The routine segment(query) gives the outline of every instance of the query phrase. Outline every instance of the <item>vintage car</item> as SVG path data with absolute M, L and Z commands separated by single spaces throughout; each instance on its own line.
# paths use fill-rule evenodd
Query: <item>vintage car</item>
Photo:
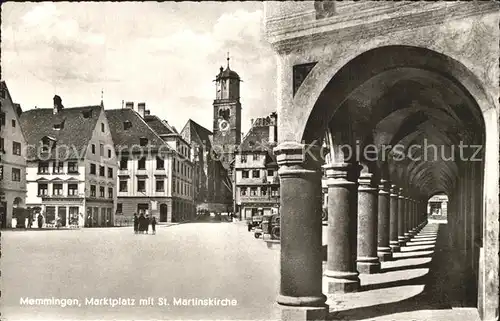
M 263 216 L 252 216 L 251 218 L 247 218 L 247 222 L 248 230 L 249 232 L 260 226 L 260 225 L 262 221 Z
M 279 214 L 274 214 L 270 215 L 264 215 L 261 223 L 260 228 L 255 230 L 255 237 L 258 238 L 262 235 L 264 240 L 264 235 L 268 235 L 273 239 L 279 239 L 280 235 L 279 231 L 280 229 L 280 220 L 279 222 L 280 217 Z

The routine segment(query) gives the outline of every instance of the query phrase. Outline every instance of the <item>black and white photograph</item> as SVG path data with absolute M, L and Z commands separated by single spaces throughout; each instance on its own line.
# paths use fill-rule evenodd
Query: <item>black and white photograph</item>
M 500 321 L 500 4 L 496 1 L 347 1 L 196 1 L 36 2 L 6 1 L 1 4 L 0 63 L 0 320 L 271 320 Z

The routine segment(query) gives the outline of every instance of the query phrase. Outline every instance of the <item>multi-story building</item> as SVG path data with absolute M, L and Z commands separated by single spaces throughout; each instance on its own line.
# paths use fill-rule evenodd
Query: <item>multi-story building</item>
M 232 193 L 232 183 L 228 171 L 212 146 L 213 136 L 212 132 L 190 119 L 182 129 L 181 134 L 191 147 L 191 156 L 194 166 L 194 200 L 198 211 L 221 212 L 231 212 L 233 196 Z
M 12 227 L 12 218 L 16 218 L 16 214 L 21 212 L 25 208 L 26 200 L 26 147 L 26 141 L 19 119 L 20 115 L 22 111 L 20 106 L 14 103 L 5 82 L 3 80 L 0 84 L 0 174 L 0 224 L 1 228 Z
M 265 118 L 259 118 L 252 122 L 252 127 L 244 138 L 235 159 L 235 185 L 236 189 L 235 202 L 235 207 L 239 215 L 242 219 L 246 219 L 256 215 L 264 215 L 279 212 L 279 185 L 278 168 L 273 151 L 277 141 L 277 113 L 273 113 Z
M 159 222 L 176 222 L 193 219 L 195 211 L 193 201 L 193 185 L 192 180 L 193 172 L 189 146 L 175 130 L 145 109 L 145 103 L 139 103 L 135 112 L 133 102 L 126 102 L 126 108 L 106 111 L 111 125 L 111 130 L 120 166 L 118 174 L 118 200 L 117 211 L 121 217 L 130 221 L 134 213 L 143 213 L 156 216 Z
M 23 112 L 21 116 L 21 124 L 28 142 L 27 155 L 27 206 L 31 207 L 34 220 L 42 214 L 44 226 L 50 226 L 58 223 L 62 226 L 78 226 L 82 227 L 113 226 L 116 207 L 116 184 L 117 162 L 109 124 L 102 103 L 100 105 L 70 108 L 64 108 L 61 98 L 55 95 L 53 108 L 37 108 Z

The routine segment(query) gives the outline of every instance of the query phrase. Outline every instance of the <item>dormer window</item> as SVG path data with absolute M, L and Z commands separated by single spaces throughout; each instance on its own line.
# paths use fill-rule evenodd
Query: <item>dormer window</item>
M 140 140 L 140 146 L 147 146 L 148 142 L 148 139 L 144 137 L 141 137 Z
M 61 123 L 55 124 L 53 125 L 53 129 L 56 130 L 60 130 L 64 128 L 64 119 Z
M 125 121 L 123 124 L 124 131 L 125 130 L 127 130 L 131 128 L 132 127 L 132 123 L 129 121 Z
M 45 152 L 49 152 L 55 145 L 56 141 L 56 139 L 48 136 L 46 136 L 41 139 L 41 151 L 47 153 Z
M 90 118 L 92 115 L 92 110 L 90 109 L 88 110 L 86 110 L 82 112 L 83 118 Z

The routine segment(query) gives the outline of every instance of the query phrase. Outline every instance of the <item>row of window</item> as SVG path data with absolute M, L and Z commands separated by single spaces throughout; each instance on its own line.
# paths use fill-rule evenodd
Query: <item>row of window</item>
M 100 156 L 103 157 L 105 156 L 104 149 L 104 145 L 102 144 L 100 144 Z M 94 144 L 91 145 L 91 150 L 92 154 L 96 155 L 96 145 Z M 112 151 L 109 147 L 107 150 L 107 156 L 108 158 L 112 158 Z M 104 125 L 102 122 L 101 127 L 102 125 L 101 129 L 103 133 L 104 131 Z
M 11 176 L 11 180 L 15 182 L 20 182 L 21 180 L 21 169 L 13 167 L 12 166 Z M 0 181 L 3 181 L 4 171 L 4 166 L 2 165 L 0 165 Z
M 181 195 L 190 196 L 192 196 L 191 185 L 188 184 L 182 181 L 176 180 L 174 177 L 173 182 L 173 193 L 177 193 Z
M 67 195 L 64 196 L 79 196 L 78 183 L 68 183 L 67 186 Z M 52 196 L 63 196 L 63 190 L 63 183 L 52 183 Z M 48 183 L 38 183 L 38 196 L 49 196 Z M 97 192 L 96 185 L 90 185 L 90 197 L 97 197 Z M 104 198 L 106 197 L 105 192 L 105 187 L 101 186 L 99 188 L 99 197 Z M 108 198 L 113 198 L 113 188 L 109 186 L 108 191 Z
M 137 181 L 137 191 L 140 192 L 145 193 L 146 191 L 146 179 L 138 178 Z M 164 180 L 162 179 L 157 179 L 155 183 L 155 188 L 156 192 L 163 192 L 165 191 L 165 187 Z M 120 180 L 119 183 L 119 191 L 122 192 L 128 192 L 128 181 L 126 180 Z
M 165 164 L 164 160 L 160 157 L 156 157 L 156 169 L 161 170 L 165 169 Z M 137 169 L 140 170 L 145 170 L 146 168 L 146 157 L 143 157 L 137 160 L 138 164 Z M 125 157 L 122 157 L 120 161 L 120 170 L 127 170 L 128 168 L 128 163 L 129 159 Z
M 272 188 L 264 187 L 259 188 L 257 187 L 249 187 L 251 188 L 244 187 L 240 187 L 240 195 L 243 196 L 279 196 L 279 188 L 277 187 L 270 187 Z
M 97 175 L 97 165 L 92 163 L 90 165 L 90 174 L 93 175 Z M 106 176 L 106 167 L 104 166 L 99 166 L 99 176 L 104 177 Z M 109 178 L 113 178 L 113 168 L 109 167 L 107 169 L 107 177 Z
M 188 158 L 190 157 L 190 151 L 188 147 L 184 145 L 180 145 L 179 147 L 180 151 L 180 154 L 185 157 Z
M 185 176 L 189 178 L 192 176 L 192 172 L 191 168 L 182 162 L 174 158 L 173 169 L 174 173 L 180 173 Z M 137 170 L 146 170 L 146 157 L 143 157 L 137 160 Z M 161 170 L 165 169 L 165 162 L 163 158 L 156 156 L 156 169 Z M 120 161 L 120 170 L 128 170 L 128 163 L 129 159 L 124 157 Z
M 186 163 L 180 161 L 175 158 L 174 157 L 173 168 L 173 172 L 175 173 L 179 173 L 182 175 L 188 177 L 186 178 L 191 178 L 191 168 L 185 164 Z
M 247 156 L 249 155 L 243 154 L 241 156 L 241 163 L 246 163 L 247 161 Z M 259 160 L 259 159 L 261 155 L 257 154 L 252 154 L 253 160 L 255 161 Z
M 57 174 L 64 174 L 64 168 L 65 162 L 60 162 L 54 161 L 56 162 L 52 162 L 52 173 Z M 38 173 L 41 174 L 47 174 L 51 171 L 49 167 L 50 163 L 48 162 L 39 162 L 38 165 Z M 79 174 L 78 173 L 78 162 L 74 161 L 70 162 L 67 162 L 67 173 Z
M 262 172 L 259 170 L 252 170 L 252 178 L 260 178 L 260 173 Z M 243 170 L 242 173 L 242 178 L 250 178 L 250 171 L 248 170 Z M 270 169 L 268 170 L 267 171 L 267 176 L 271 176 L 270 177 L 274 176 L 274 170 Z
M 20 156 L 21 154 L 21 147 L 22 149 L 21 143 L 14 141 L 12 143 L 12 154 L 15 155 Z M 0 138 L 0 152 L 6 152 L 5 149 L 4 142 L 4 138 Z
M 174 179 L 173 183 L 172 192 L 187 196 L 191 196 L 192 192 L 189 184 L 181 181 L 175 181 Z M 165 183 L 164 179 L 156 179 L 155 184 L 155 192 L 165 192 Z M 146 179 L 142 178 L 137 178 L 137 191 L 144 193 L 146 192 Z M 119 180 L 119 192 L 128 192 L 128 180 Z

